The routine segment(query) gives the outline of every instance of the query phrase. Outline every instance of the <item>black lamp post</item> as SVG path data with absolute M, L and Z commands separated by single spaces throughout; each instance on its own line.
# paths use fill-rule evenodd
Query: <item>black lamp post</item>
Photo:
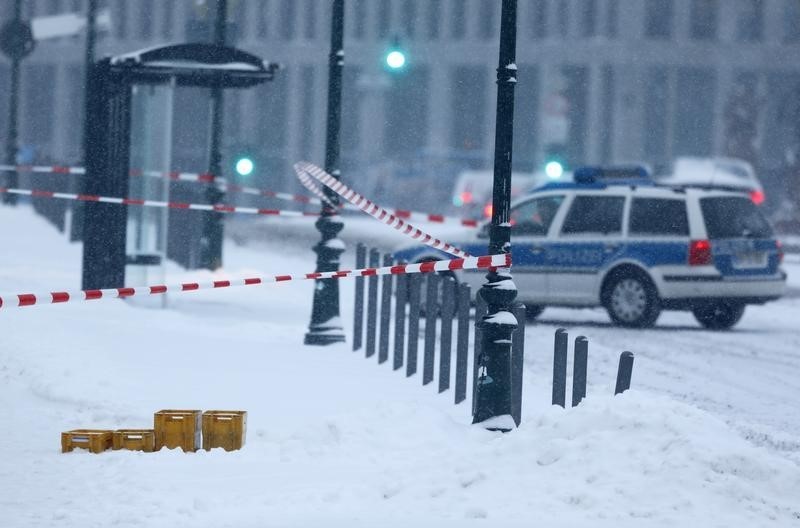
M 476 402 L 473 423 L 484 425 L 487 429 L 508 431 L 516 427 L 512 417 L 511 360 L 511 336 L 517 325 L 511 306 L 518 293 L 509 271 L 491 269 L 479 293 L 488 305 L 488 312 L 479 323 L 482 331 L 482 352 L 478 360 L 478 377 L 476 387 Z M 516 34 L 516 0 L 503 0 L 502 4 L 499 64 L 497 71 L 498 94 L 497 98 L 492 217 L 489 232 L 490 238 L 488 250 L 491 255 L 511 252 L 509 215 L 513 134 L 514 89 L 517 81 L 517 68 L 515 62 Z
M 222 87 L 216 86 L 211 89 L 211 115 L 208 171 L 210 175 L 210 181 L 206 188 L 205 193 L 206 202 L 213 205 L 221 202 L 224 194 L 215 184 L 216 178 L 221 176 L 222 166 L 221 143 L 223 123 L 223 111 L 224 103 Z M 200 241 L 200 267 L 215 270 L 222 266 L 223 220 L 222 213 L 216 212 L 204 212 L 203 217 L 203 223 Z M 227 0 L 216 0 L 216 9 L 213 39 L 215 45 L 222 47 L 226 45 L 227 10 Z
M 340 178 L 340 132 L 342 85 L 342 73 L 344 61 L 343 39 L 344 27 L 344 0 L 333 0 L 332 12 L 331 43 L 329 59 L 328 107 L 327 116 L 325 170 L 336 178 Z M 338 281 L 334 279 L 318 279 L 315 284 L 311 321 L 304 340 L 305 344 L 323 345 L 345 341 L 344 333 L 339 318 L 339 290 Z M 344 249 L 344 244 L 337 236 L 344 226 L 337 212 L 339 197 L 326 186 L 323 190 L 331 204 L 323 203 L 320 217 L 315 224 L 321 235 L 321 240 L 313 248 L 317 256 L 317 272 L 334 271 L 339 270 L 339 258 Z

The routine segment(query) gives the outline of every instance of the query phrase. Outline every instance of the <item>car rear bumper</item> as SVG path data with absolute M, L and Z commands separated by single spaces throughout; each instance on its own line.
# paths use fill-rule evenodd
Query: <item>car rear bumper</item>
M 715 274 L 690 275 L 666 274 L 661 277 L 659 288 L 661 298 L 665 301 L 687 299 L 729 299 L 747 303 L 761 303 L 780 298 L 785 293 L 786 285 L 786 274 L 782 271 L 774 275 L 767 276 L 740 278 L 730 278 Z

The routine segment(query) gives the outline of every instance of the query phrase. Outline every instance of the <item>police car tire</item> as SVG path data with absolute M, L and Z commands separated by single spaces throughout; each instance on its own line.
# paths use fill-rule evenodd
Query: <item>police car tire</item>
M 724 329 L 728 329 L 732 327 L 741 320 L 745 310 L 745 305 L 740 303 L 733 303 L 721 301 L 701 305 L 693 309 L 692 312 L 697 321 L 706 328 L 719 330 Z
M 610 317 L 615 324 L 627 327 L 640 328 L 653 326 L 660 314 L 660 303 L 656 289 L 651 280 L 643 272 L 623 271 L 611 276 L 604 289 L 604 304 Z M 626 285 L 638 285 L 644 296 L 644 305 L 640 315 L 632 320 L 618 312 L 612 299 L 615 289 Z

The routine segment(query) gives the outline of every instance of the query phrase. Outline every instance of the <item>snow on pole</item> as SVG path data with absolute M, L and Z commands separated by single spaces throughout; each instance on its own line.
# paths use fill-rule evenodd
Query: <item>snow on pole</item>
M 503 254 L 475 257 L 388 266 L 326 272 L 318 272 L 294 275 L 280 275 L 200 282 L 183 283 L 174 285 L 157 285 L 137 287 L 126 287 L 102 289 L 16 294 L 0 296 L 0 308 L 22 307 L 45 304 L 56 304 L 80 301 L 87 301 L 117 298 L 138 297 L 171 293 L 217 289 L 241 286 L 250 286 L 282 282 L 324 279 L 335 279 L 384 275 L 431 273 L 467 269 L 483 269 L 497 267 L 508 267 L 512 264 L 510 255 Z

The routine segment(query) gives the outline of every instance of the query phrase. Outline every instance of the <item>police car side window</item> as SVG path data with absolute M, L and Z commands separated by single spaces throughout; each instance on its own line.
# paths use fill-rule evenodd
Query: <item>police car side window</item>
M 686 204 L 684 200 L 674 199 L 634 198 L 631 207 L 629 229 L 630 235 L 655 235 L 678 236 L 689 236 L 689 230 Z
M 545 236 L 564 198 L 563 194 L 538 198 L 524 203 L 512 209 L 510 213 L 510 221 L 512 225 L 512 233 L 517 236 L 521 235 L 536 236 Z
M 620 196 L 594 196 L 580 195 L 575 197 L 562 227 L 562 234 L 566 235 L 585 234 L 621 234 L 623 209 L 625 198 Z

